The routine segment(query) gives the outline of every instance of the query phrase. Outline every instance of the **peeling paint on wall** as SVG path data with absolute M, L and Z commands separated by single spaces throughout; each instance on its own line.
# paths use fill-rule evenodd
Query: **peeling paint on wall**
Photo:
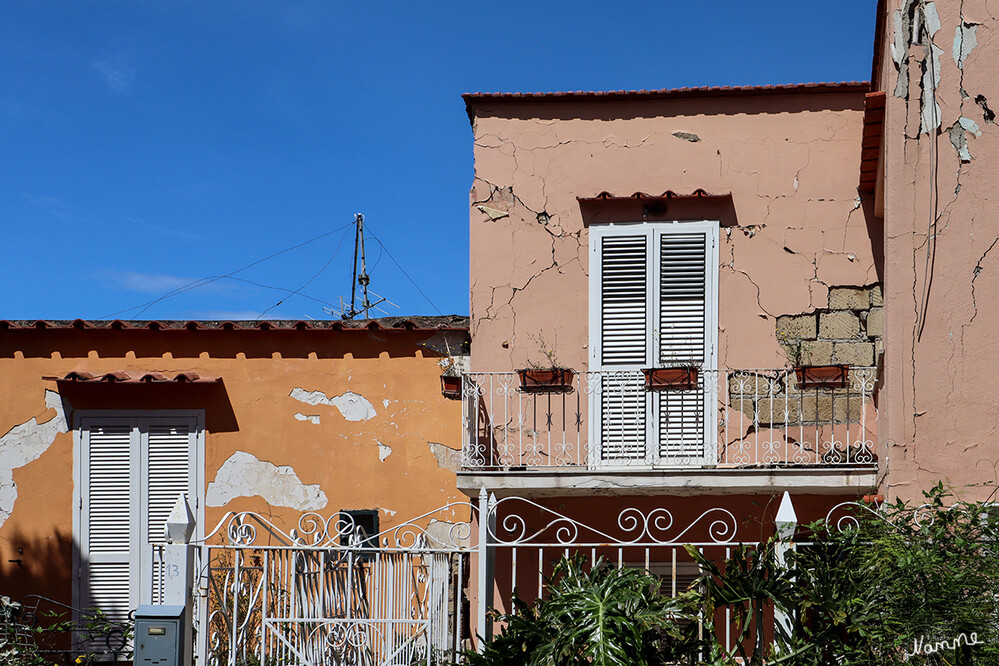
M 969 150 L 967 140 L 967 131 L 977 137 L 981 135 L 980 127 L 972 119 L 961 116 L 948 130 L 951 143 L 958 152 L 961 162 L 970 162 L 972 158 Z
M 54 409 L 56 413 L 53 418 L 42 424 L 38 423 L 37 417 L 33 417 L 27 421 L 12 428 L 0 439 L 0 527 L 11 515 L 17 496 L 17 488 L 13 478 L 13 470 L 23 466 L 39 458 L 53 443 L 57 434 L 67 432 L 68 430 L 61 399 L 58 393 L 46 389 L 44 398 L 47 409 Z
M 428 442 L 429 447 L 437 461 L 438 466 L 442 469 L 446 469 L 453 472 L 457 472 L 460 468 L 461 464 L 461 451 L 453 449 L 437 442 Z
M 336 407 L 347 421 L 363 421 L 373 418 L 376 414 L 372 404 L 367 399 L 360 395 L 349 391 L 337 396 L 329 397 L 322 391 L 310 391 L 297 387 L 290 392 L 290 396 L 296 400 L 313 406 L 320 405 L 328 405 Z
M 393 452 L 391 447 L 381 442 L 376 440 L 377 445 L 378 445 L 380 461 L 384 462 L 389 455 Z
M 977 33 L 978 23 L 963 22 L 955 28 L 955 36 L 952 48 L 952 56 L 959 69 L 963 69 L 964 61 L 971 52 L 977 45 Z
M 308 421 L 314 424 L 320 424 L 320 415 L 308 415 L 301 413 L 296 413 L 294 416 L 296 420 L 303 421 Z
M 325 507 L 329 500 L 317 484 L 305 485 L 290 466 L 278 466 L 266 461 L 261 461 L 249 453 L 237 451 L 224 462 L 207 488 L 206 505 L 213 507 L 221 507 L 237 497 L 261 496 L 269 505 L 287 507 L 303 511 L 317 510 Z

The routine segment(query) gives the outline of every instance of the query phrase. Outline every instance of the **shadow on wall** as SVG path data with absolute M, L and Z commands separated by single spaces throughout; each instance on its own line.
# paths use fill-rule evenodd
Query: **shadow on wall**
M 658 197 L 656 193 L 646 193 L 653 196 L 649 198 L 632 198 L 601 200 L 581 200 L 579 204 L 584 226 L 602 223 L 621 222 L 646 222 L 718 220 L 722 228 L 739 226 L 734 203 L 730 194 L 716 193 L 712 195 L 696 198 L 674 198 Z M 633 193 L 622 193 L 627 198 Z
M 38 594 L 66 604 L 72 602 L 73 542 L 71 536 L 54 531 L 47 537 L 28 537 L 18 530 L 11 535 L 0 540 L 0 595 L 7 596 L 16 601 L 30 594 Z
M 530 119 L 547 120 L 573 118 L 583 120 L 608 120 L 658 117 L 662 118 L 703 115 L 742 115 L 795 113 L 815 111 L 863 110 L 866 85 L 860 84 L 853 89 L 834 90 L 823 94 L 803 94 L 792 89 L 783 94 L 736 95 L 721 93 L 714 96 L 696 93 L 684 98 L 676 93 L 657 101 L 651 94 L 633 99 L 613 99 L 611 95 L 586 97 L 575 102 L 569 94 L 546 103 L 536 99 L 521 102 L 506 100 L 500 102 L 487 100 L 475 102 L 475 118 L 499 117 L 506 119 Z
M 148 384 L 144 383 L 126 384 L 95 382 L 60 382 L 59 390 L 67 416 L 73 422 L 70 408 L 78 410 L 108 409 L 121 410 L 144 410 L 155 404 L 156 409 L 196 410 L 205 409 L 206 430 L 213 433 L 238 431 L 239 427 L 234 410 L 223 382 L 204 384 L 182 383 Z

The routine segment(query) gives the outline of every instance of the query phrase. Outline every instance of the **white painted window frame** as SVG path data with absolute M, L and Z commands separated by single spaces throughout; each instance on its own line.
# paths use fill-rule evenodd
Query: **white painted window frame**
M 172 425 L 184 420 L 192 420 L 196 427 L 193 454 L 189 459 L 189 474 L 197 493 L 188 499 L 196 518 L 196 527 L 193 539 L 201 538 L 204 532 L 206 479 L 205 474 L 205 410 L 80 410 L 73 413 L 73 478 L 74 482 L 72 522 L 73 536 L 73 568 L 72 605 L 78 609 L 85 602 L 82 588 L 84 581 L 82 556 L 84 551 L 83 534 L 83 495 L 85 475 L 89 473 L 89 463 L 83 459 L 85 447 L 84 437 L 89 437 L 89 428 L 94 425 L 131 425 L 130 446 L 130 494 L 137 487 L 146 487 L 148 465 L 142 465 L 142 458 L 147 452 L 148 440 L 143 444 L 140 422 L 145 421 L 145 425 L 156 424 Z M 130 562 L 130 606 L 152 598 L 152 550 L 146 539 L 147 516 L 140 516 L 141 503 L 130 497 L 131 524 L 138 526 L 139 532 L 137 539 L 141 549 L 139 561 L 135 563 Z
M 709 239 L 705 267 L 705 319 L 707 351 L 703 369 L 714 371 L 717 367 L 719 290 L 718 286 L 720 222 L 716 220 L 643 222 L 639 221 L 604 223 L 589 227 L 589 259 L 588 328 L 589 371 L 604 371 L 601 362 L 601 302 L 602 268 L 600 252 L 600 240 L 606 237 L 647 234 L 650 240 L 647 246 L 647 258 L 646 301 L 649 305 L 646 316 L 653 333 L 646 338 L 646 361 L 656 358 L 659 342 L 656 322 L 658 318 L 658 279 L 661 258 L 655 242 L 660 233 L 684 233 L 704 231 Z M 704 401 L 704 450 L 701 458 L 683 467 L 695 467 L 717 463 L 717 434 L 715 424 L 715 415 L 718 387 L 713 385 L 713 390 L 705 390 Z M 601 427 L 600 396 L 592 391 L 589 402 L 589 438 L 588 455 L 590 467 L 609 469 L 615 467 L 601 460 Z M 659 466 L 659 456 L 656 419 L 646 418 L 646 451 L 653 447 L 651 454 L 654 466 Z M 646 397 L 646 414 L 653 415 L 650 392 Z M 615 370 L 641 370 L 638 366 L 617 366 Z M 626 469 L 635 465 L 625 465 Z

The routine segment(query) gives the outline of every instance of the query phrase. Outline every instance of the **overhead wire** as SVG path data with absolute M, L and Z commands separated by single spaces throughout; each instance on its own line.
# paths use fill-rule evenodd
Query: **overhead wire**
M 135 316 L 137 318 L 154 305 L 164 300 L 213 283 L 219 280 L 230 278 L 252 267 L 281 255 L 312 243 L 326 237 L 342 231 L 354 223 L 349 223 L 330 231 L 320 234 L 310 239 L 279 251 L 248 264 L 238 269 L 222 275 L 214 275 L 192 281 L 168 292 L 157 298 L 135 306 L 100 316 L 100 319 L 105 319 L 129 312 L 141 308 Z
M 338 242 L 336 249 L 324 265 L 306 281 L 303 285 L 257 315 L 256 322 L 265 314 L 274 308 L 279 306 L 289 298 L 298 294 L 308 286 L 327 269 L 339 252 L 342 245 L 343 241 L 347 234 L 347 230 L 345 229 Z
M 417 290 L 434 309 L 438 315 L 444 315 L 441 311 L 433 302 L 429 297 L 415 281 L 405 270 L 394 257 L 384 244 L 374 233 L 369 230 L 369 234 L 381 245 L 385 252 L 396 266 Z

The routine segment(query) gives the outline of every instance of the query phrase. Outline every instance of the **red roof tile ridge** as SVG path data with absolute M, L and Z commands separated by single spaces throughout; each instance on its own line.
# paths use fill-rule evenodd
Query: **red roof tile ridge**
M 582 90 L 572 91 L 526 92 L 476 92 L 464 93 L 461 97 L 467 102 L 483 100 L 597 98 L 612 97 L 649 97 L 686 96 L 704 94 L 758 94 L 806 91 L 811 92 L 869 90 L 871 84 L 866 81 L 842 81 L 840 82 L 817 82 L 736 86 L 708 86 L 631 90 L 591 91 Z

